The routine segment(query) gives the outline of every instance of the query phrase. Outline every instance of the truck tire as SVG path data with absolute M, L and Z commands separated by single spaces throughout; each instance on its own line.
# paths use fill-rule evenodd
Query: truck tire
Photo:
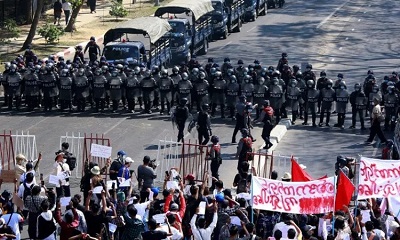
M 238 21 L 238 23 L 235 29 L 235 32 L 241 32 L 242 22 L 240 18 Z
M 222 37 L 223 39 L 227 39 L 228 35 L 228 27 L 226 26 L 225 30 L 222 34 Z
M 208 46 L 207 41 L 205 38 L 203 41 L 203 46 L 200 52 L 200 54 L 205 55 L 206 55 L 208 51 Z

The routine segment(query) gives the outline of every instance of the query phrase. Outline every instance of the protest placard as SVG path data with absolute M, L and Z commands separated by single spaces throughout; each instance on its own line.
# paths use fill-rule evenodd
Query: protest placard
M 334 210 L 335 186 L 335 178 L 333 177 L 307 182 L 286 182 L 256 177 L 252 176 L 252 202 L 253 208 L 257 209 L 291 213 L 298 214 L 313 214 L 330 212 Z
M 359 179 L 358 192 L 358 199 L 378 198 L 387 197 L 400 197 L 400 161 L 374 159 L 362 157 L 360 161 Z
M 96 144 L 92 143 L 90 152 L 92 157 L 96 157 L 109 158 L 111 155 L 112 157 L 112 147 L 101 145 Z
M 60 201 L 61 206 L 65 207 L 63 206 L 68 206 L 71 200 L 71 197 L 62 197 L 61 196 Z
M 59 182 L 60 180 L 58 176 L 54 175 L 49 175 L 49 184 L 59 185 L 60 184 Z

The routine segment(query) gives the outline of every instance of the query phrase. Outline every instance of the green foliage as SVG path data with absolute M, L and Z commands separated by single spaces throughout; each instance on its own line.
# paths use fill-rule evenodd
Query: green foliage
M 6 19 L 4 22 L 3 28 L 2 26 L 0 29 L 0 43 L 10 43 L 13 38 L 14 40 L 20 36 L 20 31 L 18 28 L 18 26 L 15 20 L 11 19 Z
M 117 20 L 118 18 L 119 17 L 126 17 L 128 15 L 128 11 L 124 8 L 123 4 L 117 1 L 112 1 L 112 5 L 110 10 L 109 13 L 112 16 L 116 17 Z
M 54 25 L 52 24 L 48 24 L 48 23 L 46 24 L 38 30 L 38 33 L 43 37 L 44 37 L 47 43 L 51 43 L 53 44 L 57 42 L 58 42 L 60 35 L 61 37 L 64 33 L 64 29 L 59 26 Z
M 76 9 L 78 6 L 83 5 L 84 1 L 85 0 L 68 0 L 71 4 L 72 6 L 72 10 Z

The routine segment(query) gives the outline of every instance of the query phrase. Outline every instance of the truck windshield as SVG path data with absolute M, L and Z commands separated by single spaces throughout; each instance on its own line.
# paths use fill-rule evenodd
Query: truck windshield
M 214 12 L 218 11 L 222 12 L 223 11 L 223 7 L 221 2 L 217 1 L 213 1 L 212 3 L 213 9 L 214 7 Z
M 184 33 L 185 31 L 185 26 L 183 22 L 174 22 L 170 21 L 169 23 L 172 29 L 171 32 L 176 33 Z
M 138 59 L 139 57 L 139 52 L 137 47 L 135 46 L 125 46 L 127 45 L 121 46 L 115 45 L 113 46 L 106 46 L 104 50 L 104 55 L 107 60 L 118 60 L 130 58 Z

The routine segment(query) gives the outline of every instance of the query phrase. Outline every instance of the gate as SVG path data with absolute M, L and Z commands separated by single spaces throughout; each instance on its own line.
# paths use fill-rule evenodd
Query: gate
M 107 146 L 111 146 L 111 142 L 109 138 L 104 138 L 104 134 L 93 134 L 91 133 L 90 135 L 85 133 L 84 135 L 82 161 L 82 176 L 84 175 L 84 171 L 85 161 L 88 160 L 97 163 L 101 169 L 105 165 L 107 160 L 106 158 L 96 157 L 92 157 L 89 159 L 90 156 L 91 146 L 92 143 L 95 144 Z M 108 173 L 105 174 L 105 179 L 107 180 Z
M 59 146 L 61 147 L 62 142 L 68 142 L 69 144 L 69 152 L 73 153 L 77 160 L 76 162 L 75 173 L 75 177 L 77 178 L 81 177 L 79 175 L 79 169 L 80 167 L 83 172 L 83 165 L 84 167 L 83 163 L 81 167 L 80 163 L 80 159 L 84 159 L 82 154 L 84 138 L 81 134 L 82 133 L 73 133 L 75 132 L 69 133 L 67 132 L 65 135 L 60 137 L 60 142 Z
M 11 135 L 13 139 L 14 151 L 15 155 L 20 153 L 24 155 L 28 161 L 32 161 L 34 164 L 37 160 L 38 154 L 36 142 L 36 137 L 35 135 L 31 135 L 30 136 L 29 131 L 25 132 L 23 131 L 19 132 L 17 131 L 15 135 Z M 37 171 L 40 175 L 40 172 L 39 167 Z M 14 164 L 16 164 L 15 159 L 14 160 Z
M 169 140 L 164 139 L 159 141 L 157 156 L 157 160 L 158 166 L 156 171 L 157 173 L 157 182 L 162 183 L 165 177 L 165 172 L 169 170 L 174 167 L 178 168 L 179 173 L 181 177 L 185 177 L 188 174 L 193 174 L 196 181 L 202 181 L 204 177 L 205 172 L 208 171 L 209 173 L 209 165 L 206 159 L 206 157 L 209 152 L 209 147 L 200 145 L 196 142 L 192 143 L 189 141 L 183 144 L 178 142 L 172 141 L 172 138 Z
M 270 154 L 262 153 L 260 149 L 258 152 L 248 153 L 247 154 L 247 160 L 251 154 L 252 156 L 253 154 L 253 160 L 249 161 L 250 165 L 250 168 L 255 168 L 257 176 L 259 177 L 266 178 L 270 178 L 271 173 L 273 170 L 274 157 L 273 154 Z
M 14 150 L 13 141 L 11 133 L 11 131 L 8 132 L 4 131 L 0 136 L 0 148 L 1 168 L 3 170 L 14 170 L 15 153 Z

